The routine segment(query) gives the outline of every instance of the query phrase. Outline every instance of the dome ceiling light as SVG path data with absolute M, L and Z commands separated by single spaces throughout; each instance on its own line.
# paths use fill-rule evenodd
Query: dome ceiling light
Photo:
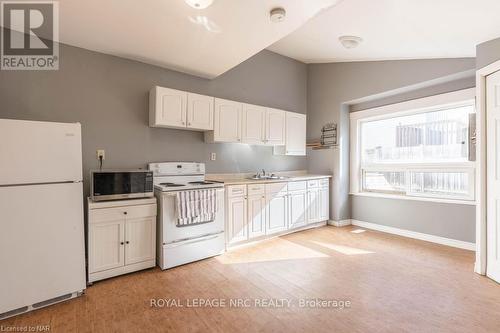
M 214 0 L 185 0 L 186 3 L 191 7 L 197 9 L 204 9 L 208 7 L 212 4 Z
M 343 36 L 339 37 L 339 40 L 343 46 L 347 49 L 349 49 L 356 48 L 363 40 L 363 39 L 357 36 Z

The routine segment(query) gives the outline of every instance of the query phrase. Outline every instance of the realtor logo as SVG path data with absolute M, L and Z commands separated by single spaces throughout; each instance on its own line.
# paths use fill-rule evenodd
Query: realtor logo
M 0 26 L 2 27 L 1 40 L 0 69 L 5 70 L 56 70 L 59 68 L 58 19 L 58 3 L 54 1 L 1 1 Z

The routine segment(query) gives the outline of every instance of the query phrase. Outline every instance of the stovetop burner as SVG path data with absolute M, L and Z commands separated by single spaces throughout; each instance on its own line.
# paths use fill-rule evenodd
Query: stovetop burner
M 194 182 L 189 182 L 189 184 L 198 185 L 209 185 L 214 184 L 213 182 L 201 181 L 192 181 Z
M 186 186 L 183 184 L 178 184 L 167 182 L 166 183 L 162 183 L 158 184 L 160 185 L 168 187 L 177 187 Z

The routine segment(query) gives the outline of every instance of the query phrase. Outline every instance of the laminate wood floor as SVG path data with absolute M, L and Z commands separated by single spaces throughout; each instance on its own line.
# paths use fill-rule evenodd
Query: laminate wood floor
M 491 280 L 473 273 L 474 253 L 472 252 L 372 231 L 356 232 L 359 228 L 351 226 L 342 228 L 328 226 L 284 236 L 233 250 L 221 256 L 165 271 L 156 268 L 95 283 L 82 297 L 12 318 L 0 321 L 0 328 L 49 326 L 51 332 L 475 332 L 500 332 L 500 285 Z M 317 299 L 331 301 L 326 307 L 300 307 L 302 301 Z M 178 307 L 161 303 L 160 299 L 175 299 Z M 202 302 L 208 299 L 212 306 L 194 306 L 196 301 Z M 150 307 L 153 299 L 165 307 Z M 241 299 L 240 307 L 229 303 Z M 289 301 L 291 306 L 279 307 Z

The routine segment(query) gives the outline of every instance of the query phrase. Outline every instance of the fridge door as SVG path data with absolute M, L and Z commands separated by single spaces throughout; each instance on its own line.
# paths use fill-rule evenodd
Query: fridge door
M 0 154 L 1 158 L 0 167 L 0 185 L 33 184 L 82 180 L 81 125 L 76 123 L 64 123 L 42 122 L 0 119 Z
M 61 184 L 19 186 L 13 187 L 0 187 L 0 261 L 1 265 L 0 284 L 0 314 L 15 309 L 86 289 L 86 281 L 85 277 L 83 203 L 82 183 L 65 183 Z

